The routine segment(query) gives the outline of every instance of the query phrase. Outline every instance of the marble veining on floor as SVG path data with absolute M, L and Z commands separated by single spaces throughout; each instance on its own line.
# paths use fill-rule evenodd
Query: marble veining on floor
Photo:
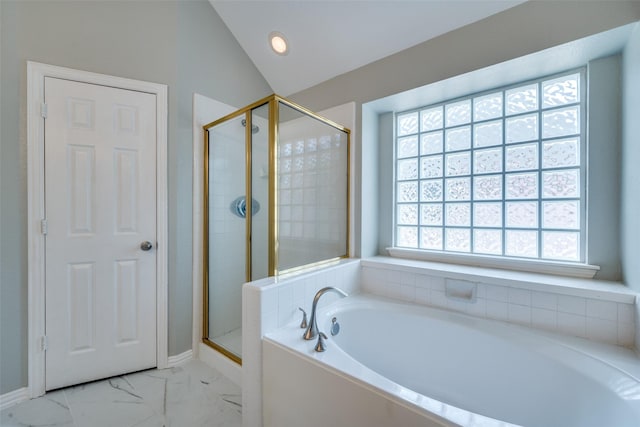
M 43 396 L 0 411 L 0 427 L 40 426 L 60 427 L 241 427 L 242 420 L 241 390 L 236 384 L 202 362 L 193 360 L 177 367 L 163 370 L 151 370 L 130 374 L 50 392 Z

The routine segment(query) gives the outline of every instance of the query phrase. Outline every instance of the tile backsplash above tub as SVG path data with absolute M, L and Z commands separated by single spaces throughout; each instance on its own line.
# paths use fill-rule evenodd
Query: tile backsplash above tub
M 457 268 L 455 274 L 448 275 L 443 269 L 436 271 L 419 268 L 415 261 L 400 261 L 382 257 L 362 260 L 362 291 L 395 299 L 452 310 L 479 317 L 505 321 L 543 330 L 581 337 L 600 342 L 633 348 L 635 339 L 635 294 L 624 287 L 608 289 L 591 286 L 587 289 L 570 290 L 565 287 L 541 284 L 537 290 L 534 281 L 509 283 L 509 279 L 478 275 L 477 270 L 469 269 L 469 275 Z M 521 272 L 513 275 L 519 277 Z
M 266 324 L 266 330 L 271 330 L 285 325 L 295 319 L 302 318 L 298 307 L 302 308 L 310 315 L 312 301 L 317 291 L 327 286 L 337 287 L 350 294 L 359 292 L 360 276 L 360 259 L 345 259 L 334 265 L 280 279 L 270 285 L 263 288 L 262 297 L 263 304 L 262 311 L 269 314 L 262 319 Z M 319 302 L 321 306 L 336 299 L 335 294 L 329 294 Z
M 338 287 L 351 295 L 360 292 L 360 259 L 343 259 L 333 265 L 320 267 L 312 271 L 303 272 L 285 277 L 271 277 L 244 284 L 243 289 L 243 335 L 242 339 L 243 353 L 242 379 L 243 397 L 243 417 L 245 425 L 262 426 L 262 340 L 264 335 L 292 322 L 301 322 L 302 316 L 297 307 L 302 307 L 310 315 L 312 301 L 317 291 L 326 286 Z M 338 298 L 335 294 L 329 293 L 319 302 L 320 307 Z M 300 330 L 301 339 L 304 331 Z

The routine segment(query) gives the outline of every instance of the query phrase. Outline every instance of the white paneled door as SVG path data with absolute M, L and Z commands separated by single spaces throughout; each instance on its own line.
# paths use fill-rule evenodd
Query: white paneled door
M 156 364 L 156 95 L 128 90 L 45 77 L 45 200 L 46 220 L 43 224 L 46 244 L 46 385 L 48 390 L 157 366 Z

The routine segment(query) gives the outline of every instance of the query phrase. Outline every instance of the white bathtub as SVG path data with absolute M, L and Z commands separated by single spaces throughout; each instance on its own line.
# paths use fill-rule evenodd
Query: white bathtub
M 431 308 L 393 302 L 365 295 L 341 299 L 319 311 L 318 327 L 329 335 L 327 352 L 313 352 L 314 343 L 301 340 L 302 330 L 292 324 L 266 336 L 263 345 L 263 420 L 266 427 L 306 426 L 440 426 L 444 425 L 489 426 L 515 425 L 553 427 L 640 427 L 640 361 L 631 350 L 531 330 L 526 328 Z M 335 316 L 342 327 L 336 337 L 329 336 L 330 319 Z

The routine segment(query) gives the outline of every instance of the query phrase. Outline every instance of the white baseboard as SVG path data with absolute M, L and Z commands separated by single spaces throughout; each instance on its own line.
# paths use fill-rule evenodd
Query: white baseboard
M 168 367 L 173 367 L 184 363 L 192 359 L 193 357 L 193 352 L 190 348 L 190 350 L 184 352 L 180 354 L 174 356 L 170 356 L 168 359 Z
M 3 410 L 24 401 L 29 400 L 29 390 L 26 386 L 22 388 L 18 389 L 11 392 L 0 395 L 0 410 Z
M 200 342 L 199 347 L 199 359 L 211 367 L 217 370 L 226 377 L 230 379 L 234 383 L 240 387 L 242 387 L 242 367 L 212 348 Z

